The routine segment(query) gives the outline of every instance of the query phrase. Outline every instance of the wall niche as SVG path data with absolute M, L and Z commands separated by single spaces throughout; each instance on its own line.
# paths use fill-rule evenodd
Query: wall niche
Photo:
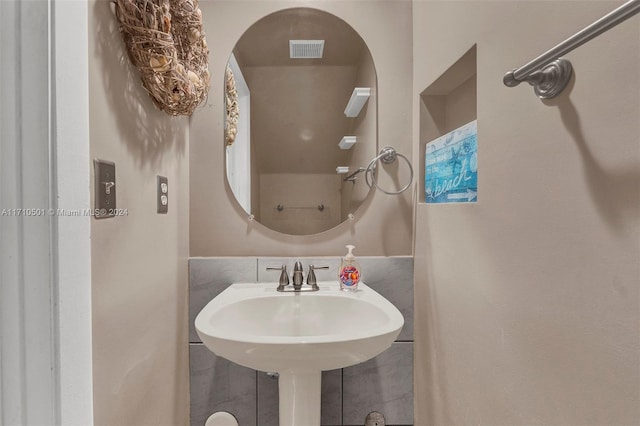
M 477 119 L 477 75 L 476 45 L 474 45 L 420 94 L 420 166 L 419 171 L 422 184 L 419 202 L 425 203 L 425 148 L 426 144 L 468 123 Z

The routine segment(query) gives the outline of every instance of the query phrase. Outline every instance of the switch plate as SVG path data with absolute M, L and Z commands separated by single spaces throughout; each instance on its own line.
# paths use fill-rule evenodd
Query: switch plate
M 116 184 L 115 163 L 109 161 L 94 159 L 95 202 L 94 205 L 95 209 L 94 216 L 97 219 L 111 218 L 115 216 L 116 204 Z
M 163 214 L 167 214 L 168 210 L 168 179 L 165 177 L 157 175 L 157 213 Z

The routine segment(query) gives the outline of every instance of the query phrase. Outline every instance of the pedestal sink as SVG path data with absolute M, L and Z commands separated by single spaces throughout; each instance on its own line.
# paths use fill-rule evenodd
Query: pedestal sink
M 404 320 L 397 308 L 374 290 L 361 283 L 357 292 L 340 291 L 338 282 L 320 282 L 318 292 L 284 293 L 276 291 L 277 283 L 232 284 L 205 306 L 195 319 L 195 327 L 204 345 L 217 355 L 244 366 L 262 371 L 279 373 L 280 426 L 320 426 L 321 371 L 342 368 L 366 361 L 390 347 L 402 328 Z

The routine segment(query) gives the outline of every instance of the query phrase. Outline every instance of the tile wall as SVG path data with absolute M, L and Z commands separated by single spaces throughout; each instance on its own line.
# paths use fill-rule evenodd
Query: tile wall
M 207 418 L 216 411 L 228 411 L 237 417 L 240 426 L 278 426 L 278 382 L 265 373 L 242 367 L 215 355 L 202 344 L 193 326 L 195 316 L 214 297 L 233 282 L 277 282 L 280 271 L 266 271 L 267 266 L 287 265 L 287 270 L 292 271 L 295 260 L 301 260 L 306 274 L 308 265 L 330 266 L 329 270 L 316 270 L 318 281 L 335 280 L 339 263 L 337 257 L 311 258 L 241 257 L 218 257 L 214 258 L 193 258 L 189 260 L 190 278 L 190 296 L 189 309 L 191 426 L 203 426 Z M 373 410 L 384 414 L 388 426 L 413 425 L 413 257 L 358 257 L 365 283 L 391 301 L 404 315 L 405 325 L 397 339 L 388 350 L 371 360 L 348 368 L 323 372 L 322 381 L 322 426 L 363 426 L 366 415 Z

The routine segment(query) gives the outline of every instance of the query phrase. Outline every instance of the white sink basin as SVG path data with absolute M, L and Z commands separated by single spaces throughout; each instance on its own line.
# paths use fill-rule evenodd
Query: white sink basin
M 349 366 L 368 360 L 388 348 L 398 335 L 404 323 L 403 317 L 394 305 L 366 285 L 360 284 L 359 290 L 355 293 L 340 291 L 338 282 L 321 283 L 319 292 L 287 293 L 276 292 L 276 284 L 233 284 L 204 307 L 195 320 L 196 331 L 205 345 L 215 353 L 236 363 L 254 369 L 271 372 L 282 372 L 288 370 L 330 370 Z
M 280 426 L 320 426 L 320 371 L 346 367 L 368 360 L 390 347 L 402 328 L 404 320 L 397 308 L 374 290 L 360 282 L 357 293 L 340 291 L 338 282 L 319 282 L 320 291 L 297 293 L 276 291 L 277 283 L 233 284 L 208 303 L 195 319 L 195 327 L 203 343 L 216 354 L 244 366 L 258 370 L 280 373 Z

